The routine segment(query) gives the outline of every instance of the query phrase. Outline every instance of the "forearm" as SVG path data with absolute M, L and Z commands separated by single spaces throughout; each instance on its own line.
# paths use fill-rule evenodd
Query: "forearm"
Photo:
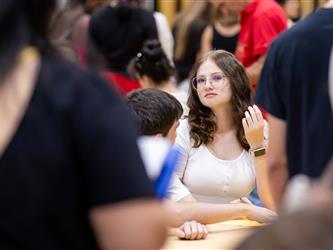
M 288 179 L 288 168 L 287 164 L 286 143 L 287 126 L 285 121 L 279 118 L 269 115 L 268 117 L 268 121 L 270 125 L 270 139 L 268 148 L 267 153 L 267 162 L 268 180 L 271 192 L 275 210 L 279 209 Z
M 135 248 L 150 249 L 159 249 L 164 242 L 166 235 L 166 223 L 165 212 L 160 203 L 154 200 L 136 199 L 138 200 L 131 200 L 109 205 L 93 208 L 90 213 L 90 219 L 99 247 L 104 250 L 113 249 L 131 249 Z
M 282 200 L 283 195 L 287 184 L 288 176 L 286 159 L 280 159 L 280 161 L 276 162 L 277 163 L 272 162 L 268 164 L 268 181 L 272 197 L 273 202 L 274 210 L 278 210 L 280 208 Z
M 256 170 L 256 181 L 258 192 L 259 197 L 266 207 L 270 209 L 275 210 L 274 203 L 271 190 L 269 183 L 268 173 L 267 164 L 267 158 L 266 154 L 258 157 L 254 157 L 254 161 Z
M 216 204 L 193 202 L 179 202 L 175 203 L 170 201 L 166 206 L 172 218 L 169 226 L 177 227 L 181 225 L 185 222 L 194 220 L 200 223 L 205 224 L 217 223 L 223 221 L 243 218 L 247 218 L 247 214 L 249 210 L 249 205 L 238 203 L 240 204 Z

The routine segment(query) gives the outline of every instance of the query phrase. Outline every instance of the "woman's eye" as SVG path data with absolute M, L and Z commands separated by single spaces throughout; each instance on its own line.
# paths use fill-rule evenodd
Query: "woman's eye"
M 224 78 L 223 77 L 219 75 L 215 75 L 215 77 L 214 75 L 212 79 L 214 80 L 212 81 L 220 81 Z
M 198 78 L 197 81 L 198 84 L 203 84 L 205 82 L 205 78 Z

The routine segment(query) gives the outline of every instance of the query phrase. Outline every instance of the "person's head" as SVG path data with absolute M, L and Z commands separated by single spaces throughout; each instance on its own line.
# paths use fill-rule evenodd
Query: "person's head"
M 217 126 L 216 126 L 214 110 L 224 109 L 229 112 L 233 123 L 237 132 L 237 137 L 243 148 L 248 149 L 249 146 L 245 138 L 241 120 L 244 116 L 244 114 L 251 102 L 251 90 L 248 78 L 244 68 L 232 53 L 221 50 L 215 50 L 206 54 L 196 62 L 190 75 L 191 87 L 190 85 L 188 104 L 189 110 L 189 114 L 188 118 L 191 129 L 190 134 L 194 141 L 194 146 L 197 147 L 203 144 L 207 144 L 213 140 Z
M 214 19 L 214 23 L 218 23 L 224 27 L 228 27 L 236 25 L 240 23 L 240 16 L 241 15 L 228 12 L 226 12 L 219 8 L 213 8 Z
M 298 0 L 276 0 L 282 7 L 285 11 L 288 17 L 294 21 L 295 21 L 299 20 L 300 16 L 300 5 Z
M 229 27 L 234 26 L 240 23 L 240 19 L 239 15 L 237 15 L 230 13 L 226 14 L 217 9 L 216 8 L 215 17 L 215 22 L 217 22 L 223 26 L 225 27 Z
M 132 59 L 129 65 L 128 70 L 129 75 L 140 82 L 141 86 L 145 88 L 150 87 L 158 87 L 163 85 L 167 81 L 175 74 L 175 70 L 169 61 L 163 50 L 159 41 L 157 40 L 149 40 L 145 42 L 145 43 L 141 51 L 137 55 L 136 57 Z
M 238 1 L 232 0 L 210 0 L 210 1 L 215 8 L 219 9 L 226 14 L 230 13 L 236 15 L 240 14 L 244 9 L 252 0 L 236 0 Z
M 137 121 L 142 135 L 155 136 L 162 136 L 167 138 L 174 143 L 176 136 L 176 130 L 178 126 L 180 118 L 183 112 L 182 106 L 176 98 L 166 92 L 156 89 L 151 89 L 141 89 L 130 92 L 127 96 L 127 102 Z
M 126 68 L 130 61 L 142 48 L 145 41 L 149 39 L 157 38 L 157 31 L 153 15 L 151 13 L 138 8 L 133 8 L 121 3 L 113 7 L 109 6 L 97 9 L 92 15 L 90 22 L 88 33 L 88 60 L 90 66 L 96 67 L 95 62 L 90 59 L 97 55 L 98 59 L 102 59 L 102 63 L 97 61 L 99 67 L 106 67 L 108 70 L 120 73 L 126 75 Z
M 20 0 L 1 0 L 0 23 L 0 77 L 3 77 L 13 66 L 15 62 L 15 59 L 19 52 L 26 46 L 34 46 L 41 52 L 45 52 L 50 46 L 47 39 L 49 19 L 55 6 L 55 0 L 46 1 L 42 0 L 28 0 L 24 1 Z

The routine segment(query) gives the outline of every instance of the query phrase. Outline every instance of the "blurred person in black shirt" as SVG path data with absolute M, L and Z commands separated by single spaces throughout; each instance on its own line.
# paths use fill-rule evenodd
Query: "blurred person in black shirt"
M 282 34 L 273 42 L 269 50 L 261 76 L 256 94 L 255 101 L 269 113 L 268 119 L 270 126 L 270 137 L 267 157 L 268 161 L 270 184 L 276 206 L 279 207 L 288 179 L 297 174 L 303 174 L 312 178 L 320 177 L 333 154 L 333 119 L 328 92 L 328 73 L 330 53 L 333 40 L 333 1 L 329 0 L 323 8 L 319 8 L 304 19 Z
M 0 23 L 0 79 L 0 202 L 0 249 L 99 249 L 122 248 L 160 248 L 165 238 L 165 225 L 163 211 L 160 205 L 155 199 L 155 191 L 145 172 L 136 144 L 136 134 L 132 120 L 125 106 L 113 91 L 94 73 L 84 71 L 57 56 L 47 41 L 48 18 L 52 12 L 55 1 L 28 0 L 5 0 L 1 2 Z

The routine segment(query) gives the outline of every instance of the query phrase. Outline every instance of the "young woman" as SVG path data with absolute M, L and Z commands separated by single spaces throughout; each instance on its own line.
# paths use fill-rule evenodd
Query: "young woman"
M 265 123 L 258 107 L 251 105 L 251 91 L 249 82 L 243 67 L 231 53 L 220 50 L 210 52 L 197 61 L 191 74 L 191 86 L 188 103 L 190 109 L 188 119 L 182 121 L 177 131 L 176 143 L 184 152 L 184 160 L 177 173 L 179 178 L 170 189 L 170 199 L 181 202 L 207 202 L 206 206 L 202 206 L 202 211 L 196 211 L 205 216 L 199 222 L 214 222 L 224 219 L 244 217 L 252 219 L 249 215 L 254 213 L 258 216 L 255 220 L 271 218 L 274 213 L 264 208 L 259 208 L 247 203 L 246 197 L 253 189 L 257 182 L 259 195 L 266 207 L 271 208 L 272 204 L 266 177 L 266 162 L 264 132 Z M 218 203 L 213 205 L 207 203 Z M 234 204 L 235 200 L 239 203 Z

